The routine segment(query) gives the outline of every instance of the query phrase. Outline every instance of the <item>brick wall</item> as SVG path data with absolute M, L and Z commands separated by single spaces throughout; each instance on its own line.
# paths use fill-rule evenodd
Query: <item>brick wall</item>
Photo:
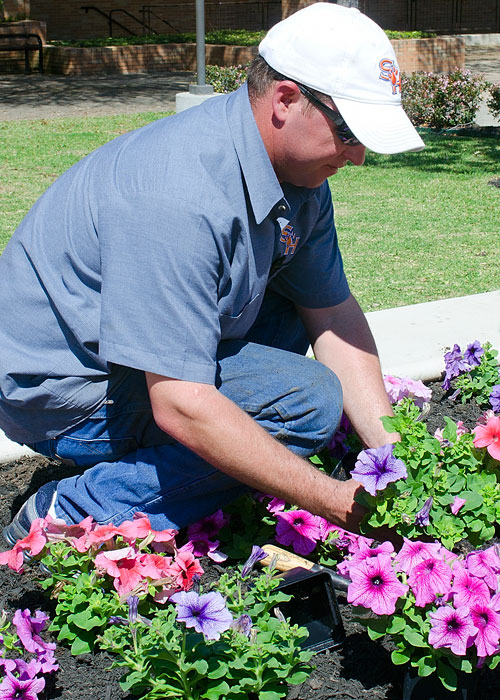
M 196 24 L 195 1 L 181 3 L 176 0 L 163 0 L 159 3 L 149 6 L 144 4 L 144 0 L 97 0 L 88 3 L 83 0 L 31 0 L 31 17 L 41 19 L 47 23 L 50 39 L 70 39 L 77 40 L 89 38 L 113 36 L 128 36 L 132 33 L 140 34 L 153 32 L 144 30 L 139 20 L 143 21 L 158 33 L 194 32 Z M 266 29 L 281 19 L 281 4 L 279 0 L 245 0 L 217 2 L 213 0 L 205 0 L 205 22 L 207 31 L 212 29 L 225 28 Z M 124 27 L 119 27 L 113 22 L 111 29 L 107 18 L 94 10 L 85 11 L 80 8 L 92 5 L 108 15 L 113 10 L 112 17 Z M 135 20 L 124 12 L 116 12 L 117 8 L 124 10 L 134 16 Z
M 51 73 L 71 75 L 85 75 L 146 72 L 191 71 L 196 70 L 196 48 L 194 44 L 166 44 L 122 47 L 70 48 L 46 45 L 44 48 L 44 65 L 46 72 Z M 465 44 L 462 39 L 455 37 L 438 37 L 433 39 L 399 40 L 392 41 L 401 70 L 407 72 L 422 70 L 433 72 L 448 72 L 456 68 L 465 68 Z M 257 54 L 257 47 L 238 47 L 206 45 L 206 65 L 230 65 L 245 64 Z M 15 67 L 11 61 L 9 70 L 24 71 L 24 56 L 19 54 Z M 0 72 L 7 72 L 3 68 L 2 58 L 0 55 Z M 34 56 L 31 63 L 35 67 Z

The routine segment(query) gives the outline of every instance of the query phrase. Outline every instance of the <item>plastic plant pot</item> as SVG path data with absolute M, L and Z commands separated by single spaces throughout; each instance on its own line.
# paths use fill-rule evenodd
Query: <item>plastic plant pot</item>
M 477 682 L 477 674 L 473 673 L 469 674 L 457 672 L 458 676 L 458 686 L 455 692 L 450 691 L 444 687 L 438 677 L 434 674 L 424 677 L 418 676 L 416 669 L 410 668 L 405 674 L 403 685 L 403 693 L 402 700 L 474 700 Z
M 336 597 L 334 585 L 328 571 L 313 572 L 297 567 L 286 572 L 283 576 L 279 589 L 293 596 L 289 602 L 279 604 L 280 610 L 286 618 L 290 618 L 291 623 L 306 627 L 310 636 L 303 642 L 302 647 L 316 652 L 339 647 L 345 642 L 345 632 Z

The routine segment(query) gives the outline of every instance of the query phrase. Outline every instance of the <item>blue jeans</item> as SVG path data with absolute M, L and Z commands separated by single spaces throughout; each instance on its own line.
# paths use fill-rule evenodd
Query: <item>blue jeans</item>
M 55 506 L 56 516 L 74 524 L 90 514 L 98 522 L 119 524 L 139 511 L 148 514 L 154 529 L 180 528 L 223 507 L 246 491 L 246 486 L 215 468 L 158 428 L 153 419 L 144 373 L 132 369 L 127 379 L 108 396 L 105 404 L 85 421 L 54 438 L 30 446 L 39 453 L 82 468 L 82 473 L 59 481 Z M 336 375 L 320 363 L 303 356 L 309 346 L 304 330 L 292 305 L 275 295 L 267 295 L 260 313 L 246 340 L 222 341 L 219 346 L 216 384 L 219 390 L 251 416 L 269 433 L 298 455 L 306 457 L 315 453 L 328 443 L 338 424 L 342 411 L 342 391 Z

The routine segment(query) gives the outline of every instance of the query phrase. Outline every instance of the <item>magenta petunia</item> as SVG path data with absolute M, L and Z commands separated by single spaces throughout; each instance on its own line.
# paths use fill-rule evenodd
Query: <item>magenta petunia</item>
M 431 626 L 429 634 L 429 643 L 435 648 L 445 647 L 450 649 L 455 654 L 461 656 L 465 655 L 467 649 L 472 643 L 474 638 L 477 633 L 477 629 L 471 621 L 469 608 L 465 606 L 456 609 L 450 606 L 446 605 L 438 608 L 435 612 L 430 612 Z
M 495 547 L 490 547 L 485 550 L 479 550 L 468 554 L 466 558 L 467 567 L 470 573 L 475 576 L 484 580 L 492 591 L 497 591 L 497 574 L 500 573 L 500 560 Z
M 357 605 L 370 609 L 377 615 L 390 615 L 394 613 L 397 600 L 408 592 L 408 587 L 400 582 L 393 568 L 391 558 L 385 554 L 379 554 L 372 558 L 367 558 L 350 567 L 349 572 L 351 579 L 348 589 L 347 598 L 348 602 Z
M 229 519 L 220 508 L 214 513 L 188 526 L 187 535 L 187 539 L 192 541 L 205 540 L 213 540 L 222 528 L 228 523 Z
M 454 603 L 456 607 L 466 606 L 470 606 L 477 603 L 489 603 L 490 599 L 490 592 L 488 587 L 482 579 L 472 575 L 468 569 L 460 564 L 456 564 L 453 569 L 454 577 L 452 591 L 454 595 Z
M 48 651 L 53 651 L 56 647 L 55 643 L 45 642 L 40 636 L 40 632 L 44 630 L 49 619 L 47 615 L 38 609 L 32 617 L 29 609 L 22 610 L 18 609 L 13 616 L 13 622 L 16 628 L 17 634 L 27 652 L 36 653 L 45 653 Z
M 401 570 L 408 574 L 412 571 L 414 567 L 427 559 L 435 558 L 439 558 L 441 546 L 438 542 L 430 543 L 424 542 L 419 540 L 413 541 L 404 538 L 404 543 L 397 555 L 396 554 L 395 560 Z
M 500 629 L 500 614 L 491 608 L 491 606 L 483 603 L 477 603 L 470 607 L 471 620 L 478 631 L 474 639 L 478 656 L 483 658 L 494 654 L 499 651 Z
M 450 507 L 452 514 L 455 515 L 457 514 L 466 502 L 466 499 L 461 498 L 457 496 L 456 495 L 453 502 Z
M 321 536 L 321 531 L 319 518 L 305 510 L 290 510 L 282 513 L 276 513 L 277 520 L 276 533 L 276 541 L 285 546 L 291 546 L 296 554 L 307 555 L 312 552 Z
M 407 470 L 404 462 L 400 459 L 393 456 L 393 444 L 388 444 L 381 447 L 368 449 L 360 452 L 354 468 L 351 472 L 351 476 L 360 482 L 363 486 L 371 495 L 375 496 L 378 491 L 382 490 L 390 483 L 402 478 L 407 478 Z
M 446 562 L 434 558 L 430 558 L 416 565 L 408 577 L 408 582 L 415 597 L 415 605 L 421 607 L 433 602 L 438 594 L 446 594 L 449 590 L 451 586 L 452 572 L 450 567 Z

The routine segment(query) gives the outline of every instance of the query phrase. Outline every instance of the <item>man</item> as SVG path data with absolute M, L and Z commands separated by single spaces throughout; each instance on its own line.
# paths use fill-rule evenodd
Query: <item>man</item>
M 383 31 L 359 11 L 319 2 L 278 23 L 260 44 L 260 56 L 250 70 L 247 87 L 121 137 L 92 153 L 60 177 L 32 208 L 0 258 L 0 297 L 2 304 L 0 379 L 0 424 L 8 436 L 43 454 L 81 468 L 78 475 L 46 484 L 26 502 L 4 533 L 10 545 L 26 534 L 33 519 L 50 514 L 76 523 L 90 513 L 100 523 L 120 523 L 138 511 L 148 514 L 154 528 L 181 527 L 223 506 L 250 485 L 352 529 L 360 517 L 353 499 L 360 484 L 332 480 L 303 459 L 327 445 L 344 409 L 365 445 L 373 448 L 398 438 L 385 432 L 379 418 L 390 413 L 374 342 L 363 314 L 348 288 L 337 243 L 328 178 L 348 163 L 362 165 L 366 146 L 384 154 L 421 149 L 423 144 L 401 108 L 398 70 L 393 50 Z M 317 362 L 303 357 L 311 342 Z

